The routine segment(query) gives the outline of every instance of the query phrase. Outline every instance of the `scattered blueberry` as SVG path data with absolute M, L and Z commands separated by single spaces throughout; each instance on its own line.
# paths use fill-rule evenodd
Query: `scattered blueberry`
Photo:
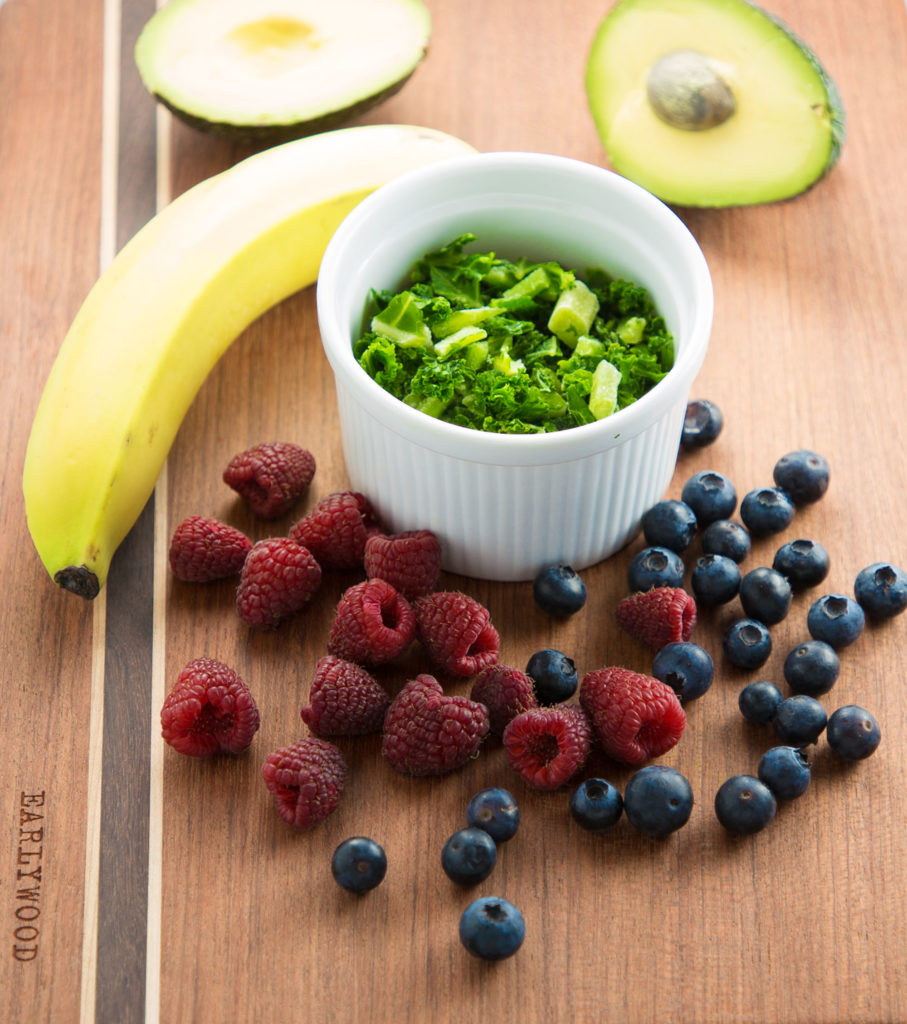
M 730 479 L 723 474 L 713 470 L 703 470 L 690 477 L 682 488 L 681 499 L 692 508 L 700 526 L 705 527 L 713 521 L 729 518 L 736 507 L 737 502 L 736 491 Z
M 677 552 L 662 546 L 649 546 L 644 548 L 633 557 L 628 568 L 628 586 L 631 593 L 648 590 L 659 587 L 677 587 L 682 586 L 685 570 L 683 561 Z
M 749 618 L 743 618 L 731 624 L 723 635 L 722 646 L 726 657 L 734 666 L 744 669 L 755 669 L 764 664 L 771 654 L 772 642 L 768 627 L 760 621 Z
M 809 786 L 811 778 L 811 767 L 809 761 L 801 749 L 790 746 L 776 746 L 766 751 L 759 763 L 757 772 L 759 779 L 767 785 L 777 799 L 787 801 L 803 795 Z
M 360 894 L 367 892 L 378 886 L 386 875 L 387 861 L 384 849 L 374 840 L 368 837 L 356 836 L 345 840 L 335 849 L 331 862 L 332 874 L 337 884 L 348 891 Z
M 449 837 L 442 848 L 441 859 L 442 868 L 451 880 L 460 886 L 473 886 L 485 880 L 494 869 L 497 858 L 497 847 L 491 835 L 483 829 L 475 827 L 467 827 L 458 830 Z
M 687 402 L 681 437 L 681 447 L 685 450 L 690 451 L 702 448 L 714 442 L 719 435 L 723 427 L 723 415 L 719 407 L 710 400 L 700 399 Z
M 827 714 L 821 703 L 813 697 L 802 694 L 797 694 L 783 700 L 776 710 L 772 723 L 776 735 L 783 744 L 799 747 L 803 747 L 816 742 L 818 738 L 826 727 Z
M 830 560 L 827 552 L 822 545 L 809 539 L 796 539 L 781 546 L 775 554 L 772 565 L 774 569 L 786 577 L 794 590 L 801 590 L 820 584 L 829 573 Z
M 526 674 L 532 679 L 538 704 L 544 706 L 553 705 L 569 699 L 576 691 L 578 684 L 578 674 L 574 661 L 564 653 L 555 649 L 546 648 L 536 652 L 530 658 L 526 667 Z
M 700 697 L 709 689 L 713 681 L 714 669 L 713 659 L 705 649 L 690 641 L 675 641 L 667 644 L 656 653 L 653 660 L 652 675 L 673 689 L 683 704 L 687 703 Z
M 790 651 L 784 661 L 783 672 L 787 682 L 793 692 L 816 697 L 828 692 L 834 685 L 840 672 L 840 661 L 833 647 L 823 641 L 811 640 L 799 644 Z
M 764 829 L 774 818 L 777 808 L 777 801 L 770 788 L 757 777 L 745 773 L 728 778 L 720 787 L 715 798 L 715 812 L 720 823 L 726 830 L 739 835 L 751 835 Z
M 642 521 L 643 534 L 648 545 L 665 547 L 679 553 L 685 550 L 690 544 L 695 536 L 698 526 L 695 512 L 684 502 L 671 499 L 666 499 L 656 503 L 644 515 Z
M 718 554 L 706 554 L 697 559 L 691 572 L 690 585 L 697 602 L 706 606 L 717 606 L 729 602 L 737 595 L 741 579 L 741 574 L 737 562 L 726 556 Z
M 585 584 L 577 572 L 568 565 L 558 564 L 545 567 L 539 571 L 533 582 L 533 596 L 536 603 L 544 612 L 559 617 L 568 617 L 581 609 L 585 603 L 587 594 Z
M 662 765 L 650 765 L 636 771 L 629 779 L 624 791 L 624 807 L 628 820 L 637 830 L 650 837 L 663 838 L 685 825 L 689 819 L 694 801 L 692 789 L 687 779 L 676 769 Z
M 742 688 L 738 697 L 738 706 L 744 718 L 748 721 L 755 724 L 767 724 L 772 721 L 778 708 L 784 699 L 780 689 L 772 682 L 765 680 L 759 680 L 746 685 Z
M 840 758 L 852 761 L 865 759 L 874 753 L 878 747 L 881 739 L 881 732 L 877 721 L 869 711 L 857 705 L 846 705 L 836 709 L 828 719 L 826 737 L 830 747 Z
M 773 480 L 778 487 L 785 491 L 795 505 L 799 506 L 817 501 L 826 493 L 829 482 L 829 465 L 824 457 L 812 451 L 802 449 L 787 453 L 776 462 L 773 471 Z
M 486 831 L 496 843 L 509 841 L 517 832 L 520 821 L 520 812 L 514 796 L 506 789 L 499 787 L 488 787 L 476 793 L 469 802 L 466 814 L 468 825 Z
M 769 626 L 779 623 L 786 617 L 790 609 L 792 600 L 792 591 L 789 582 L 776 570 L 766 567 L 758 567 L 746 573 L 740 581 L 739 594 L 741 605 L 746 615 Z
M 867 617 L 873 620 L 884 620 L 899 614 L 907 608 L 907 573 L 890 563 L 877 562 L 861 570 L 855 579 L 854 591 L 856 599 L 864 611 Z
M 517 952 L 525 939 L 525 921 L 520 911 L 511 903 L 505 899 L 494 897 L 481 897 L 468 905 L 461 916 L 459 924 L 459 935 L 461 942 L 468 952 L 477 958 L 493 961 L 502 960 Z
M 603 778 L 590 778 L 583 781 L 575 790 L 571 796 L 569 807 L 574 820 L 587 831 L 599 833 L 610 829 L 619 819 L 623 811 L 623 800 L 619 790 L 612 784 Z
M 763 537 L 780 532 L 786 528 L 792 520 L 795 512 L 794 504 L 786 493 L 778 487 L 762 487 L 748 492 L 741 501 L 740 516 L 744 524 L 753 536 Z
M 701 539 L 703 553 L 723 555 L 739 563 L 747 557 L 751 548 L 751 538 L 749 532 L 741 525 L 729 519 L 720 519 L 712 522 L 704 529 Z
M 807 614 L 807 627 L 811 636 L 815 639 L 824 641 L 837 650 L 851 644 L 861 635 L 865 622 L 865 614 L 861 606 L 854 600 L 844 595 L 836 594 L 827 594 L 814 601 Z

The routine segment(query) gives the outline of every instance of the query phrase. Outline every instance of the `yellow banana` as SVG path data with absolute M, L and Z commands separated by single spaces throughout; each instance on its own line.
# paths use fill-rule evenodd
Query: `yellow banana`
M 193 187 L 154 216 L 115 257 L 88 295 L 64 339 L 38 405 L 25 456 L 23 483 L 28 527 L 41 560 L 57 584 L 85 598 L 94 598 L 106 580 L 111 558 L 144 507 L 191 402 L 216 362 L 245 327 L 270 307 L 314 281 L 327 243 L 344 216 L 373 189 L 412 167 L 473 151 L 464 141 L 424 127 L 373 124 L 328 132 L 266 150 Z

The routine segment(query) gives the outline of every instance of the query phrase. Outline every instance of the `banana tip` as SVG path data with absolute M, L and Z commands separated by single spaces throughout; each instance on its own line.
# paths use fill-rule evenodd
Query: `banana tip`
M 54 580 L 60 587 L 88 600 L 95 598 L 100 590 L 100 584 L 97 576 L 93 571 L 83 566 L 69 566 L 55 573 Z

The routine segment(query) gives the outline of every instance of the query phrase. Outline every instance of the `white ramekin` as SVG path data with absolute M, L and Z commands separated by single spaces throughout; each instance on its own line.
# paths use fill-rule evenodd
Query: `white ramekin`
M 634 537 L 643 513 L 665 493 L 673 473 L 689 390 L 707 350 L 713 311 L 712 283 L 704 256 L 689 230 L 666 205 L 635 184 L 603 168 L 561 156 L 502 151 L 457 157 L 409 172 L 378 189 L 353 209 L 334 234 L 324 255 L 317 284 L 317 310 L 323 346 L 335 376 L 344 456 L 352 487 L 368 496 L 388 530 L 431 529 L 441 538 L 444 569 L 479 579 L 530 580 L 543 565 L 562 561 L 580 570 L 609 556 Z M 354 360 L 351 342 L 363 331 L 370 290 L 400 287 L 415 259 L 468 231 L 477 236 L 476 249 L 506 256 L 556 260 L 580 272 L 597 266 L 647 287 L 675 339 L 675 365 L 662 381 L 633 405 L 593 424 L 542 435 L 499 435 L 451 425 L 410 408 L 377 385 Z

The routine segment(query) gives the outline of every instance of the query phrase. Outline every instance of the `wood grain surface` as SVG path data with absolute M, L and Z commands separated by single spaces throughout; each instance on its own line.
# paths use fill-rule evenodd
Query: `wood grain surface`
M 0 379 L 6 451 L 0 479 L 0 565 L 2 569 L 0 744 L 0 1018 L 10 1022 L 242 1022 L 611 1021 L 710 1024 L 876 1024 L 907 1021 L 907 836 L 903 758 L 907 734 L 907 618 L 869 629 L 842 656 L 842 674 L 824 704 L 863 703 L 882 723 L 883 745 L 867 763 L 842 768 L 819 742 L 810 790 L 753 839 L 732 839 L 717 825 L 711 801 L 726 776 L 754 769 L 772 736 L 744 722 L 736 707 L 740 686 L 757 675 L 780 683 L 784 653 L 806 636 L 807 595 L 797 596 L 787 620 L 773 628 L 774 654 L 759 674 L 737 671 L 721 657 L 720 636 L 740 605 L 702 614 L 696 637 L 716 657 L 716 682 L 689 711 L 682 743 L 662 760 L 690 778 L 697 800 L 689 825 L 665 841 L 647 840 L 624 822 L 602 838 L 584 833 L 568 819 L 568 790 L 542 795 L 523 785 L 493 741 L 465 770 L 438 780 L 405 779 L 381 761 L 377 737 L 341 742 L 351 776 L 336 814 L 299 835 L 279 819 L 259 776 L 265 754 L 303 735 L 299 714 L 339 596 L 356 575 L 328 575 L 317 603 L 273 634 L 250 633 L 234 615 L 232 584 L 182 586 L 167 575 L 166 549 L 172 527 L 190 512 L 221 516 L 258 538 L 287 530 L 294 517 L 267 527 L 251 520 L 219 480 L 232 454 L 264 438 L 296 440 L 314 451 L 319 467 L 308 503 L 346 485 L 331 374 L 320 347 L 312 288 L 292 297 L 250 327 L 211 374 L 184 422 L 152 501 L 117 556 L 107 588 L 93 604 L 55 590 L 34 552 L 24 522 L 20 475 L 31 418 L 60 340 L 101 268 L 158 206 L 250 152 L 183 127 L 157 110 L 136 76 L 131 49 L 153 0 L 5 0 L 0 10 L 0 331 L 6 368 Z M 800 512 L 783 536 L 756 542 L 747 566 L 767 565 L 781 540 L 807 535 L 827 546 L 833 563 L 823 591 L 850 592 L 858 570 L 879 559 L 907 565 L 904 389 L 907 382 L 905 326 L 907 18 L 901 0 L 775 0 L 771 8 L 811 43 L 838 82 L 848 111 L 848 136 L 841 162 L 826 181 L 794 201 L 744 209 L 678 212 L 703 247 L 715 281 L 716 311 L 711 347 L 694 390 L 723 407 L 727 426 L 715 446 L 679 461 L 670 496 L 695 469 L 720 468 L 743 492 L 769 482 L 775 459 L 792 448 L 812 447 L 829 457 L 833 480 L 825 500 Z M 361 120 L 425 124 L 459 135 L 478 149 L 553 151 L 608 166 L 586 107 L 582 68 L 607 0 L 427 0 L 434 20 L 430 55 L 403 91 Z M 502 636 L 502 661 L 523 667 L 532 651 L 551 645 L 571 654 L 581 672 L 612 663 L 649 671 L 651 655 L 616 629 L 613 616 L 637 542 L 586 573 L 588 605 L 570 621 L 554 622 L 533 606 L 528 586 L 443 577 L 487 605 Z M 262 728 L 245 757 L 196 763 L 166 748 L 159 736 L 160 704 L 185 661 L 203 654 L 221 658 L 248 680 L 262 711 Z M 440 849 L 474 791 L 490 783 L 511 787 L 522 808 L 522 827 L 479 892 L 455 889 L 440 869 Z M 469 958 L 456 939 L 459 912 L 478 893 L 505 896 L 522 908 L 528 925 L 525 945 L 513 959 L 492 966 Z M 372 835 L 386 847 L 390 865 L 384 885 L 363 899 L 351 898 L 332 883 L 328 861 L 337 843 L 353 834 Z M 596 758 L 588 767 L 625 786 L 630 772 Z M 390 688 L 400 686 L 412 664 L 381 673 Z

